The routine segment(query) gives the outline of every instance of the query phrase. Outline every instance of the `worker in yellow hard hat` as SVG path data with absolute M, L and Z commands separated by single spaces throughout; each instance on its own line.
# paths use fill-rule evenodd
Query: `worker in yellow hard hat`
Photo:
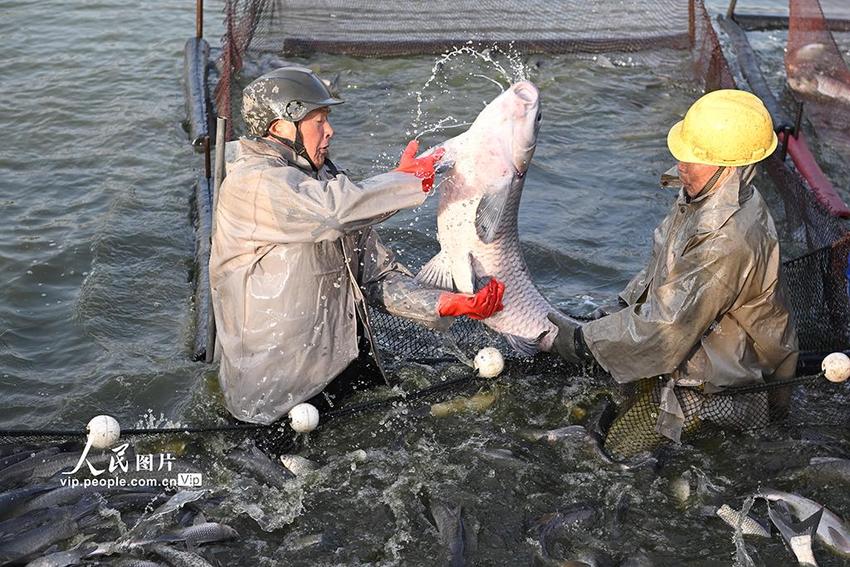
M 681 190 L 671 210 L 654 233 L 654 245 L 647 267 L 636 276 L 619 296 L 620 309 L 583 325 L 556 312 L 549 317 L 560 328 L 553 346 L 565 359 L 574 363 L 595 360 L 620 383 L 642 381 L 631 404 L 611 426 L 605 447 L 622 456 L 652 447 L 666 437 L 679 441 L 682 432 L 704 421 L 746 427 L 766 418 L 767 396 L 711 396 L 729 387 L 760 384 L 794 376 L 798 352 L 796 331 L 782 296 L 780 281 L 780 252 L 773 220 L 761 195 L 751 183 L 755 164 L 773 154 L 777 144 L 770 115 L 758 97 L 740 90 L 720 90 L 704 95 L 691 106 L 684 119 L 671 127 L 667 139 L 670 152 L 678 161 L 676 176 Z M 649 432 L 628 431 L 641 425 Z

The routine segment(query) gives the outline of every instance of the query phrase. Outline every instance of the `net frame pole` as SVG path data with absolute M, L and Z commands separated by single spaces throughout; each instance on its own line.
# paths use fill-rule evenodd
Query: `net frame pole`
M 226 129 L 227 119 L 218 115 L 216 125 L 216 135 L 213 180 L 211 222 L 211 237 L 215 234 L 216 226 L 216 213 L 220 187 L 225 174 L 225 159 Z M 208 308 L 207 341 L 205 355 L 205 362 L 210 363 L 214 362 L 217 331 L 215 319 L 214 305 L 211 299 L 212 295 L 210 288 L 210 300 Z
M 211 160 L 210 139 L 209 135 L 205 135 L 203 139 L 202 144 L 204 156 L 204 175 L 207 180 L 210 180 L 211 176 Z
M 214 235 L 216 225 L 215 218 L 219 194 L 219 189 L 225 176 L 225 154 L 226 138 L 227 118 L 218 115 L 216 123 L 216 132 L 215 151 L 214 174 L 213 196 L 212 209 L 212 231 Z
M 207 342 L 205 352 L 205 362 L 210 363 L 213 361 L 215 348 L 216 332 L 215 320 L 211 292 L 211 287 L 208 296 L 209 298 L 207 316 L 208 321 L 207 328 Z M 206 136 L 204 141 L 205 159 L 205 175 L 209 184 L 211 176 L 211 168 L 210 141 L 209 136 Z M 214 227 L 215 215 L 214 208 L 211 215 L 211 226 Z M 212 240 L 212 227 L 210 237 Z M 221 135 L 217 132 L 217 138 Z M 216 153 L 218 153 L 218 147 L 216 147 Z M 215 194 L 213 194 L 213 201 L 215 198 Z M 198 1 L 202 4 L 202 0 Z
M 195 12 L 196 18 L 196 32 L 195 37 L 200 40 L 203 36 L 203 0 L 196 0 L 196 8 Z
M 696 8 L 695 4 L 696 0 L 689 0 L 688 5 L 688 27 L 689 43 L 692 50 L 696 44 Z
M 787 30 L 789 26 L 789 17 L 785 16 L 738 13 L 733 15 L 735 20 L 745 31 L 764 31 Z M 831 32 L 850 32 L 850 19 L 838 18 L 825 18 L 826 25 Z

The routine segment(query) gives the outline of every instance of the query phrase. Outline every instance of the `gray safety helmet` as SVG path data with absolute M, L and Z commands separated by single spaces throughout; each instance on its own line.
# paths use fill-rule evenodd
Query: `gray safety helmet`
M 334 96 L 326 84 L 309 68 L 298 66 L 290 66 L 274 70 L 254 80 L 243 91 L 242 113 L 248 134 L 252 136 L 266 136 L 269 127 L 274 120 L 281 119 L 296 123 L 300 121 L 310 112 L 318 108 L 340 104 L 344 101 Z

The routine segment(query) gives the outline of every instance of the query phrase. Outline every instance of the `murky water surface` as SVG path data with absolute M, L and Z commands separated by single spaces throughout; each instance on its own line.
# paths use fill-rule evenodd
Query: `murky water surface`
M 111 413 L 124 424 L 211 423 L 223 416 L 213 368 L 190 361 L 192 232 L 188 214 L 191 185 L 201 164 L 183 132 L 182 48 L 195 23 L 190 3 L 170 1 L 153 5 L 101 2 L 3 2 L 0 127 L 6 135 L 0 154 L 2 224 L 0 228 L 0 428 L 79 427 L 95 414 Z M 567 377 L 556 367 L 528 373 L 513 367 L 490 389 L 492 406 L 436 419 L 425 406 L 400 407 L 354 418 L 309 436 L 299 452 L 321 466 L 275 490 L 237 476 L 218 460 L 227 447 L 223 439 L 193 439 L 185 456 L 206 463 L 207 516 L 231 524 L 242 533 L 238 541 L 206 548 L 203 554 L 223 564 L 376 564 L 429 565 L 448 559 L 447 547 L 433 521 L 441 502 L 462 508 L 469 556 L 480 565 L 558 564 L 572 558 L 603 566 L 643 558 L 660 565 L 733 563 L 733 530 L 705 511 L 724 502 L 737 508 L 761 485 L 802 493 L 847 516 L 850 506 L 845 483 L 803 472 L 810 456 L 850 456 L 850 434 L 821 428 L 767 430 L 756 435 L 725 435 L 678 450 L 663 466 L 624 471 L 604 463 L 581 441 L 531 442 L 527 432 L 569 425 L 608 385 L 605 377 Z M 672 162 L 665 145 L 666 132 L 700 93 L 682 53 L 664 51 L 646 55 L 527 57 L 501 62 L 506 72 L 472 54 L 449 59 L 426 89 L 436 61 L 432 57 L 380 60 L 328 57 L 304 61 L 331 78 L 338 73 L 345 105 L 334 110 L 334 160 L 358 179 L 392 167 L 405 141 L 418 134 L 427 145 L 454 135 L 458 129 L 428 131 L 430 126 L 468 123 L 517 73 L 526 74 L 542 91 L 543 124 L 520 210 L 520 229 L 527 261 L 542 292 L 557 303 L 614 295 L 647 260 L 652 230 L 665 213 L 674 195 L 657 188 L 657 178 Z M 401 213 L 383 225 L 382 234 L 414 269 L 434 252 L 433 201 L 420 210 Z M 780 91 L 783 32 L 750 34 L 773 86 Z M 398 370 L 408 389 L 460 376 L 465 366 L 445 365 L 435 367 L 405 366 Z M 757 564 L 790 564 L 790 556 L 777 539 L 746 541 Z M 825 168 L 841 188 L 850 186 L 847 159 L 822 146 Z M 218 6 L 208 6 L 207 35 L 220 34 Z M 822 565 L 841 565 L 843 560 L 817 546 Z M 761 0 L 755 10 L 773 11 L 782 3 Z M 850 56 L 850 33 L 837 38 Z

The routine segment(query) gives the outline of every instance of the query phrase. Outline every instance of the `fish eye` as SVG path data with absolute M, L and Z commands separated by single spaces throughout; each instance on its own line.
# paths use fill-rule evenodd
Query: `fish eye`
M 536 122 L 540 122 L 542 118 L 542 112 L 538 112 L 537 116 L 536 117 Z

